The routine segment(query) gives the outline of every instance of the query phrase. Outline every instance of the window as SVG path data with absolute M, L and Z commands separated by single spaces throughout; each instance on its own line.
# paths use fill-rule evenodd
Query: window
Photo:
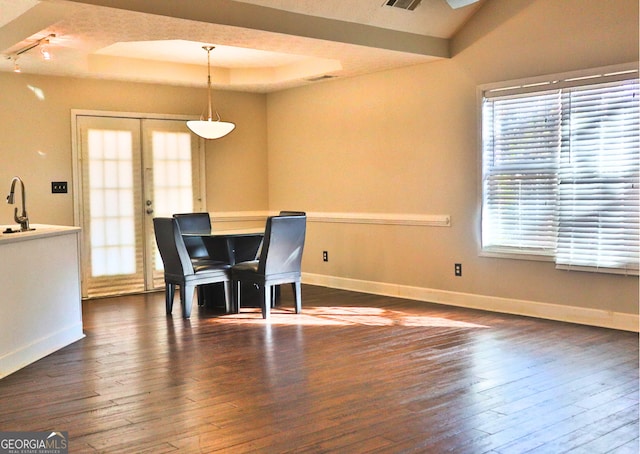
M 556 261 L 559 268 L 631 273 L 638 274 L 639 236 L 639 178 L 640 172 L 639 109 L 640 101 L 637 70 L 625 70 L 583 77 L 551 78 L 530 83 L 489 87 L 482 91 L 482 248 L 484 253 L 508 256 L 536 256 Z

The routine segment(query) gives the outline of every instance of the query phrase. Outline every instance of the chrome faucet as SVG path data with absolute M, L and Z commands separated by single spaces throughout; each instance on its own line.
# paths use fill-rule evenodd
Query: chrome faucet
M 7 198 L 7 203 L 14 204 L 14 198 L 15 186 L 16 182 L 20 182 L 21 186 L 22 204 L 22 211 L 21 216 L 18 216 L 18 208 L 16 207 L 14 211 L 14 218 L 15 222 L 19 223 L 21 227 L 21 231 L 26 231 L 31 230 L 29 226 L 29 221 L 26 210 L 26 202 L 25 189 L 24 182 L 17 176 L 12 179 L 9 196 L 8 194 Z

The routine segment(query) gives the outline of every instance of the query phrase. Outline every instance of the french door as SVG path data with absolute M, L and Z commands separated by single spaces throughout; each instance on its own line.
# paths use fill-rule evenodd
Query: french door
M 83 297 L 91 297 L 141 292 L 161 287 L 163 283 L 162 263 L 156 247 L 152 218 L 157 216 L 170 217 L 173 213 L 199 211 L 203 209 L 200 181 L 201 157 L 198 139 L 189 132 L 184 121 L 157 119 L 124 118 L 81 115 L 76 117 L 80 166 L 80 224 L 82 228 L 82 262 L 83 276 L 82 291 Z

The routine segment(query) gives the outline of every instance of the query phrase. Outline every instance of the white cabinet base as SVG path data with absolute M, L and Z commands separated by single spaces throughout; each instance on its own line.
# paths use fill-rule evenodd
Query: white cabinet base
M 0 235 L 0 379 L 35 361 L 84 337 L 83 333 L 78 245 L 79 228 L 38 225 L 34 225 L 35 231 Z

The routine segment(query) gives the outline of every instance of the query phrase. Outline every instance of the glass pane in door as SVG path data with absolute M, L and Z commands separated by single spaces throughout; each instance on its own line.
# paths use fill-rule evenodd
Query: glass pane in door
M 91 234 L 91 276 L 96 277 L 129 274 L 136 273 L 136 253 L 134 209 L 133 158 L 131 133 L 127 131 L 117 131 L 90 129 L 88 133 L 89 153 L 89 196 L 90 200 L 89 223 Z
M 193 188 L 191 138 L 189 133 L 183 133 L 152 131 L 153 175 L 153 188 L 156 214 L 163 216 L 170 216 L 175 213 L 187 213 L 193 211 Z

